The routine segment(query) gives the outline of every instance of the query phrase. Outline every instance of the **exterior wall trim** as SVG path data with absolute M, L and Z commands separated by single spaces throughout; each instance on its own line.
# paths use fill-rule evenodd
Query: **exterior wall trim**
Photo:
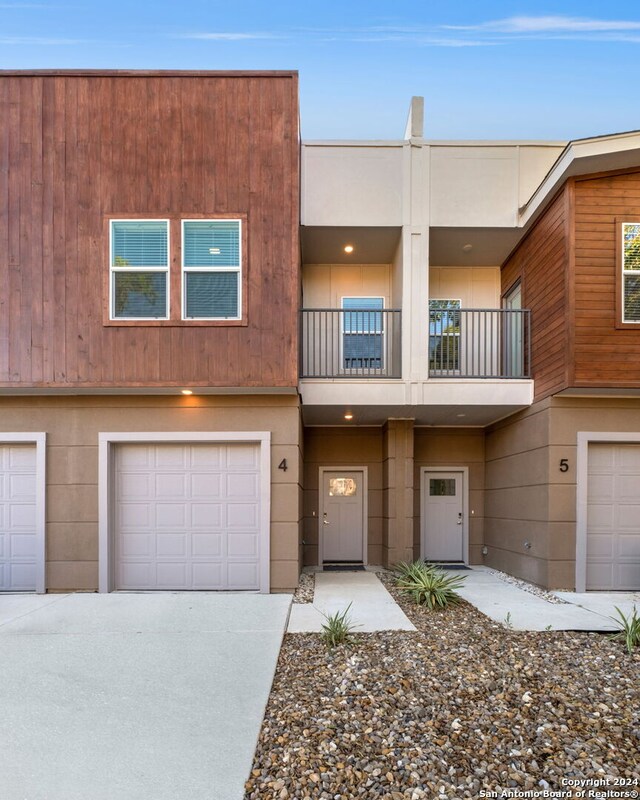
M 426 530 L 425 532 L 424 494 L 426 485 L 426 477 L 429 472 L 460 472 L 462 476 L 463 490 L 462 494 L 463 522 L 463 548 L 464 564 L 469 566 L 469 467 L 465 466 L 447 465 L 440 464 L 436 466 L 427 466 L 421 467 L 420 474 L 420 551 L 421 559 L 423 556 Z
M 368 509 L 369 505 L 368 500 L 368 466 L 349 465 L 347 466 L 323 466 L 319 467 L 319 476 L 318 495 L 319 499 L 318 506 L 318 566 L 323 567 L 323 531 L 322 524 L 324 509 L 324 473 L 338 471 L 362 471 L 363 475 L 363 564 L 368 565 Z
M 104 593 L 112 591 L 114 587 L 113 528 L 113 508 L 112 497 L 114 472 L 113 453 L 114 445 L 121 443 L 232 443 L 239 442 L 256 443 L 260 448 L 260 593 L 270 593 L 270 526 L 271 482 L 271 432 L 265 431 L 216 432 L 187 431 L 183 432 L 100 432 L 99 437 L 99 475 L 98 480 L 99 502 L 99 592 Z
M 587 551 L 587 514 L 588 492 L 588 447 L 591 442 L 629 443 L 634 444 L 640 443 L 640 432 L 579 432 L 577 434 L 576 491 L 576 592 L 586 592 Z
M 45 571 L 46 567 L 46 548 L 45 543 L 46 521 L 46 432 L 16 433 L 0 433 L 0 444 L 23 443 L 36 445 L 36 500 L 35 504 L 37 560 L 36 575 L 36 593 L 41 594 L 45 593 L 46 589 Z

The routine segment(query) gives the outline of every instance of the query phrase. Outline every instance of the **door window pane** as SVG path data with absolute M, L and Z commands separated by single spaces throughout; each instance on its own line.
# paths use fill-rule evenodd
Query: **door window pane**
M 355 496 L 357 492 L 357 485 L 355 479 L 351 478 L 341 478 L 329 478 L 329 496 Z
M 429 493 L 431 497 L 444 496 L 456 496 L 455 482 L 456 483 L 455 479 L 430 479 L 429 484 Z

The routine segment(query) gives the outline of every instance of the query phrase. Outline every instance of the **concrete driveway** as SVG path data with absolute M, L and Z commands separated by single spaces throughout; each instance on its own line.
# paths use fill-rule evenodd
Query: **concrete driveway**
M 289 611 L 291 595 L 215 594 L 199 593 L 115 594 L 0 596 L 0 718 L 2 722 L 2 745 L 0 749 L 0 797 L 6 800 L 235 800 L 243 795 Z

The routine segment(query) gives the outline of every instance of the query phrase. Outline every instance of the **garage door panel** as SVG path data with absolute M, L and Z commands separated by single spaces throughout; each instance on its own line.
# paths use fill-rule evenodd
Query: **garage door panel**
M 254 444 L 171 444 L 120 445 L 116 449 L 116 549 L 118 588 L 135 589 L 258 589 L 260 553 L 259 530 L 259 447 Z M 132 502 L 126 483 L 128 476 L 133 476 L 136 492 L 147 492 L 145 502 Z M 127 544 L 127 537 L 139 533 L 148 534 L 144 545 L 146 552 L 140 553 L 140 541 Z M 129 458 L 129 451 L 145 450 L 145 458 Z M 231 570 L 230 564 L 234 558 L 239 560 Z
M 179 468 L 183 470 L 187 467 L 188 458 L 187 447 L 168 444 L 169 445 L 150 445 L 149 448 L 155 457 L 155 466 L 158 468 Z
M 35 502 L 27 504 L 22 504 L 12 503 L 9 507 L 9 525 L 12 531 L 28 531 L 30 535 L 34 536 L 35 532 Z
M 259 579 L 258 574 L 258 565 L 254 562 L 236 562 L 230 561 L 227 566 L 227 582 L 239 589 L 250 589 L 255 586 Z
M 150 476 L 146 474 L 128 471 L 118 473 L 117 484 L 117 489 L 119 497 L 123 500 L 135 500 L 149 497 L 151 492 L 150 487 Z
M 10 551 L 11 557 L 21 559 L 29 559 L 35 561 L 36 556 L 35 537 L 29 534 L 24 535 L 18 534 L 11 535 Z
M 35 500 L 36 491 L 34 474 L 14 474 L 9 476 L 9 497 L 16 499 L 29 499 L 31 502 Z
M 199 529 L 217 529 L 222 527 L 223 507 L 220 503 L 195 503 L 190 506 L 191 518 L 191 527 Z
M 152 507 L 148 502 L 140 503 L 123 502 L 118 505 L 117 512 L 117 521 L 119 530 L 124 531 L 135 531 L 141 529 L 149 529 L 154 515 Z
M 123 533 L 120 540 L 122 555 L 128 557 L 138 557 L 151 558 L 155 550 L 155 541 L 153 535 L 149 533 L 144 534 L 136 533 Z
M 227 467 L 233 469 L 235 468 L 258 469 L 258 453 L 257 448 L 253 445 L 248 444 L 246 445 L 237 445 L 227 448 Z
M 255 504 L 241 503 L 230 503 L 227 507 L 227 524 L 229 528 L 243 528 L 256 527 L 258 523 L 258 510 Z
M 185 527 L 187 518 L 187 505 L 184 503 L 163 503 L 155 504 L 155 526 L 157 530 L 165 530 Z
M 257 557 L 259 551 L 258 538 L 258 534 L 244 533 L 242 534 L 230 533 L 228 537 L 228 555 L 231 557 L 235 556 L 246 557 Z
M 226 476 L 226 496 L 230 498 L 240 499 L 247 498 L 255 498 L 258 494 L 258 476 L 255 474 L 231 474 Z
M 26 563 L 22 564 L 18 562 L 14 562 L 9 565 L 9 582 L 12 590 L 19 591 L 32 591 L 36 581 L 36 566 L 32 563 Z
M 156 566 L 156 584 L 158 589 L 180 589 L 189 585 L 190 581 L 188 576 L 189 570 L 189 565 L 181 561 L 173 561 L 169 562 L 161 561 L 157 561 Z
M 188 553 L 188 537 L 186 533 L 158 533 L 155 538 L 156 546 L 156 553 L 157 557 L 181 557 L 186 558 Z
M 186 485 L 186 475 L 183 473 L 158 473 L 155 477 L 155 495 L 158 498 L 171 499 L 182 499 L 187 496 Z
M 640 445 L 631 444 L 593 443 L 589 445 L 588 458 L 587 541 L 587 589 L 640 590 Z
M 192 555 L 195 557 L 223 557 L 224 538 L 222 534 L 209 533 L 205 534 L 194 533 L 191 538 L 192 544 Z
M 225 572 L 224 565 L 221 561 L 212 561 L 210 562 L 195 562 L 193 565 L 193 588 L 202 590 L 211 589 L 226 589 L 224 576 Z
M 218 473 L 205 473 L 199 472 L 193 473 L 190 477 L 190 494 L 192 498 L 204 498 L 209 499 L 222 497 L 222 493 L 221 489 L 222 483 L 222 476 Z

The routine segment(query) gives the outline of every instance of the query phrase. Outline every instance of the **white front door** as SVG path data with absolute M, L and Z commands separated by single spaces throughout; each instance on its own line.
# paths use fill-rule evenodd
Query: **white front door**
M 322 539 L 322 560 L 326 562 L 349 561 L 364 561 L 364 471 L 350 470 L 348 471 L 323 471 L 323 499 L 320 523 L 320 535 Z
M 458 471 L 426 471 L 423 482 L 422 553 L 423 558 L 429 561 L 466 562 L 464 549 L 463 488 L 463 473 Z

